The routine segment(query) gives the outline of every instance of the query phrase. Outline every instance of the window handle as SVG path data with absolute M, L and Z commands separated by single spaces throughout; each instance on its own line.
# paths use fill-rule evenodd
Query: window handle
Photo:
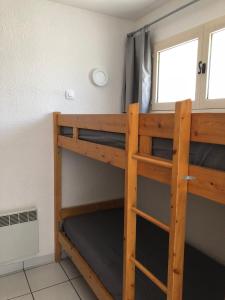
M 206 63 L 204 63 L 201 61 L 199 61 L 198 66 L 198 74 L 205 74 L 206 72 Z
M 202 61 L 199 61 L 198 66 L 198 74 L 201 74 L 202 72 Z
M 206 72 L 206 63 L 203 63 L 202 66 L 202 74 L 205 74 Z

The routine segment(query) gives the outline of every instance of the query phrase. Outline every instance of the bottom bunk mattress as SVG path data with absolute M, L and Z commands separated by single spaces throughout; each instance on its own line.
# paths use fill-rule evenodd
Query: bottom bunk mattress
M 104 285 L 116 300 L 122 300 L 123 253 L 123 209 L 113 209 L 74 217 L 66 219 L 63 224 L 63 229 L 65 233 L 75 246 L 100 279 Z M 185 256 L 184 291 L 183 299 L 188 300 L 224 300 L 225 294 L 225 267 L 216 262 L 191 246 L 186 245 Z M 140 218 L 137 219 L 137 259 L 157 276 L 160 280 L 166 284 L 167 276 L 168 242 L 168 234 L 155 226 Z M 167 297 L 147 278 L 138 269 L 136 272 L 136 300 L 163 300 Z

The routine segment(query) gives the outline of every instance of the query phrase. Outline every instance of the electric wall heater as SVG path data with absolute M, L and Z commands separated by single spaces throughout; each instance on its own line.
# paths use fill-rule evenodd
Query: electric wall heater
M 39 249 L 39 243 L 38 220 L 37 208 L 32 208 L 32 209 L 0 214 L 0 263 L 8 263 L 13 261 L 25 259 L 33 256 L 38 253 Z

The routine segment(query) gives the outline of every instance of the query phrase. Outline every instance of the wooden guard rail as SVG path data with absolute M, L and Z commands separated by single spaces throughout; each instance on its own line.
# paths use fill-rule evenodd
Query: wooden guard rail
M 182 300 L 183 274 L 185 231 L 186 207 L 188 186 L 186 178 L 189 173 L 189 154 L 191 121 L 191 110 L 192 106 L 191 99 L 176 103 L 176 110 L 173 137 L 173 158 L 172 162 L 162 159 L 152 157 L 137 153 L 138 147 L 138 141 L 136 136 L 138 119 L 138 110 L 137 106 L 131 106 L 128 115 L 129 125 L 128 132 L 130 132 L 127 151 L 128 155 L 126 170 L 125 214 L 124 247 L 124 277 L 123 300 L 135 300 L 135 267 L 141 271 L 167 295 L 167 300 Z M 147 163 L 151 165 L 171 170 L 171 218 L 169 226 L 148 215 L 137 208 L 137 187 L 138 165 L 142 163 Z M 151 271 L 147 269 L 135 258 L 136 250 L 136 217 L 137 215 L 156 225 L 169 233 L 169 247 L 168 278 L 166 287 Z
M 74 152 L 103 162 L 125 170 L 126 166 L 127 154 L 126 150 L 90 142 L 79 139 L 79 129 L 82 128 L 93 130 L 99 130 L 117 133 L 123 133 L 126 137 L 126 147 L 128 144 L 128 114 L 104 115 L 71 115 L 57 114 L 56 123 L 56 129 L 61 126 L 73 127 L 73 138 L 62 136 L 59 131 L 56 136 L 57 144 L 60 148 L 64 148 Z M 153 113 L 151 114 L 139 114 L 138 132 L 140 139 L 139 150 L 133 155 L 139 155 L 138 168 L 138 174 L 145 177 L 167 184 L 171 184 L 172 169 L 172 165 L 170 161 L 163 159 L 155 158 L 151 156 L 152 148 L 151 138 L 162 138 L 173 139 L 175 124 L 175 113 L 163 113 L 157 114 Z M 225 205 L 225 186 L 224 188 L 225 175 L 224 171 L 193 165 L 189 165 L 189 174 L 197 179 L 188 182 L 188 192 L 208 199 L 217 203 Z M 191 116 L 191 134 L 190 141 L 195 142 L 208 143 L 225 145 L 225 137 L 224 133 L 225 123 L 225 113 L 193 113 Z M 164 167 L 168 162 L 168 168 Z M 157 164 L 156 160 L 160 161 Z

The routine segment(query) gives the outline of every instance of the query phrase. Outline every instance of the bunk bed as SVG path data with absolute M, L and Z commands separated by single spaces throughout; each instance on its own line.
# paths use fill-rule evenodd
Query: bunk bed
M 149 114 L 138 114 L 138 104 L 130 105 L 128 114 L 104 115 L 66 115 L 54 113 L 55 204 L 55 260 L 60 261 L 62 247 L 67 252 L 96 295 L 99 300 L 167 299 L 173 300 L 190 299 L 225 299 L 225 267 L 219 264 L 185 243 L 185 224 L 187 193 L 196 194 L 222 205 L 225 204 L 225 133 L 225 113 L 191 113 L 191 100 L 177 102 L 175 113 Z M 62 148 L 107 163 L 125 170 L 125 201 L 119 199 L 76 207 L 62 208 L 61 179 Z M 137 208 L 137 179 L 138 175 L 171 185 L 171 222 L 168 226 Z M 215 159 L 210 159 L 212 153 L 216 153 Z

